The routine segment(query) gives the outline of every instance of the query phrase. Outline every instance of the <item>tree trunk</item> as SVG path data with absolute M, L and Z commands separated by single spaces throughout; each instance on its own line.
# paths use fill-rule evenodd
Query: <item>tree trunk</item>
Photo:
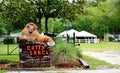
M 113 31 L 112 33 L 114 36 L 115 32 L 113 28 L 112 32 Z
M 40 34 L 41 32 L 41 23 L 42 15 L 40 11 L 40 8 L 38 8 L 38 20 L 39 18 L 38 25 L 39 30 L 40 28 Z
M 48 21 L 48 17 L 45 17 L 45 35 L 48 35 L 48 26 L 47 25 Z
M 38 28 L 39 28 L 41 34 L 41 19 L 43 18 L 39 18 L 38 24 Z

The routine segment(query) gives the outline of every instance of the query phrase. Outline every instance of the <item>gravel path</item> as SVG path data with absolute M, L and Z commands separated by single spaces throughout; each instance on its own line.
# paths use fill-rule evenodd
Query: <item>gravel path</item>
M 82 52 L 83 54 L 88 56 L 96 58 L 100 60 L 103 60 L 107 62 L 112 64 L 116 64 L 120 65 L 120 51 L 107 51 L 103 52 Z

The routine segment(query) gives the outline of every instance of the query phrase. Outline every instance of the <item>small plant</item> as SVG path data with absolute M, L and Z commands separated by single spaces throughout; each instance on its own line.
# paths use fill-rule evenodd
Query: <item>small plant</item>
M 5 59 L 1 60 L 0 59 L 0 64 L 6 64 L 10 62 L 9 60 Z
M 64 41 L 62 41 L 60 40 L 56 42 L 56 46 L 54 47 L 53 52 L 54 52 L 54 61 L 53 62 L 56 66 L 61 66 L 62 65 L 64 67 L 63 64 L 68 64 L 69 63 L 69 65 L 67 65 L 68 67 L 70 66 L 70 67 L 75 67 L 70 65 L 71 65 L 74 65 L 74 64 L 72 64 L 71 62 L 76 62 L 78 58 L 78 57 L 81 57 L 81 51 L 72 44 L 69 44 Z M 70 64 L 71 64 L 71 65 Z
M 16 63 L 12 63 L 11 62 L 10 67 L 16 67 L 17 64 Z
M 109 41 L 113 41 L 115 39 L 113 37 L 109 37 Z
M 15 42 L 14 38 L 12 37 L 8 37 L 3 40 L 4 44 L 14 44 Z

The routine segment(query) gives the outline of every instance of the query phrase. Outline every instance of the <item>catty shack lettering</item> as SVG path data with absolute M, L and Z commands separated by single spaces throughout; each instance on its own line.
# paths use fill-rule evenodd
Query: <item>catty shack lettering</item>
M 28 51 L 30 56 L 34 58 L 43 58 L 43 56 L 48 55 L 49 55 L 49 48 L 48 50 L 45 46 L 37 45 L 33 44 L 35 45 L 27 45 L 26 48 L 27 52 Z

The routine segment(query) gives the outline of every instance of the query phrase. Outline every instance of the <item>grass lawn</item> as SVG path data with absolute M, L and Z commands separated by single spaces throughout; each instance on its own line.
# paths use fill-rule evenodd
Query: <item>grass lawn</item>
M 19 55 L 0 55 L 0 60 L 6 59 L 11 61 L 18 62 L 19 60 Z
M 17 45 L 18 46 L 17 44 L 11 44 L 8 46 L 7 44 L 0 43 L 0 54 L 7 54 L 7 50 L 9 46 L 9 53 L 10 52 L 15 49 L 15 50 L 15 52 L 14 50 L 12 54 L 18 54 L 18 49 Z M 14 48 L 16 48 L 17 47 L 17 49 Z
M 7 51 L 8 45 L 1 43 L 0 42 L 0 60 L 6 59 L 14 62 L 18 62 L 19 60 L 19 55 L 1 55 L 2 54 L 7 54 Z M 16 44 L 10 44 L 9 47 L 9 52 L 10 52 L 15 49 L 18 45 Z M 18 48 L 12 53 L 13 54 L 18 54 Z M 4 70 L 0 70 L 0 73 L 4 73 L 6 71 Z
M 102 40 L 102 42 L 94 44 L 93 43 L 87 44 L 89 43 L 81 43 L 80 46 L 77 46 L 83 51 L 90 51 L 99 52 L 112 50 L 115 51 L 120 51 L 120 41 L 119 43 L 115 42 L 103 42 Z
M 0 70 L 0 73 L 4 73 L 6 71 L 4 70 Z
M 76 46 L 79 48 L 83 51 L 91 51 L 100 52 L 104 51 L 113 50 L 120 51 L 120 43 L 114 43 L 110 42 L 112 43 L 108 42 L 100 42 L 102 43 L 92 44 L 94 43 L 89 44 L 85 43 L 81 43 L 80 46 Z M 86 56 L 83 56 L 83 57 L 90 65 L 90 69 L 92 69 L 93 70 L 97 68 L 95 67 L 104 66 L 109 66 L 112 67 L 110 66 L 116 67 L 116 65 L 114 66 L 104 61 L 98 60 L 94 58 Z M 0 55 L 0 60 L 7 59 L 11 61 L 17 61 L 18 63 L 19 59 L 19 55 Z M 0 46 L 0 54 L 7 54 L 7 45 L 1 43 Z M 11 51 L 19 45 L 16 44 L 11 44 L 10 46 L 9 44 L 10 51 Z M 18 54 L 18 49 L 17 49 L 11 54 Z M 0 73 L 4 72 L 2 71 L 4 70 L 0 70 Z
M 104 61 L 100 60 L 98 60 L 94 58 L 87 56 L 83 56 L 83 59 L 87 61 L 90 66 L 91 71 L 92 70 L 94 70 L 98 67 L 101 67 L 106 66 L 111 68 L 115 68 L 120 67 L 119 65 L 113 65 Z
M 19 60 L 19 56 L 17 55 L 7 55 L 7 51 L 7 49 L 8 45 L 1 43 L 0 42 L 0 60 L 5 59 L 7 59 L 11 61 L 18 61 Z M 18 47 L 16 50 L 15 48 L 19 45 L 15 44 L 10 44 L 9 47 L 9 52 L 10 52 L 15 49 L 15 51 L 12 51 L 14 52 L 10 54 L 18 54 Z M 6 54 L 6 55 L 1 55 L 2 54 Z
M 83 51 L 87 51 L 100 52 L 112 50 L 115 51 L 120 51 L 120 41 L 119 43 L 117 42 L 103 42 L 102 40 L 102 42 L 94 44 L 92 42 L 91 44 L 85 43 L 81 43 L 80 46 L 76 46 L 79 48 L 81 48 L 79 49 Z M 96 69 L 96 67 L 105 66 L 114 67 L 112 68 L 116 67 L 114 68 L 119 67 L 120 67 L 120 65 L 113 65 L 101 60 L 98 60 L 94 58 L 87 56 L 83 56 L 83 57 L 90 65 L 91 69 Z

